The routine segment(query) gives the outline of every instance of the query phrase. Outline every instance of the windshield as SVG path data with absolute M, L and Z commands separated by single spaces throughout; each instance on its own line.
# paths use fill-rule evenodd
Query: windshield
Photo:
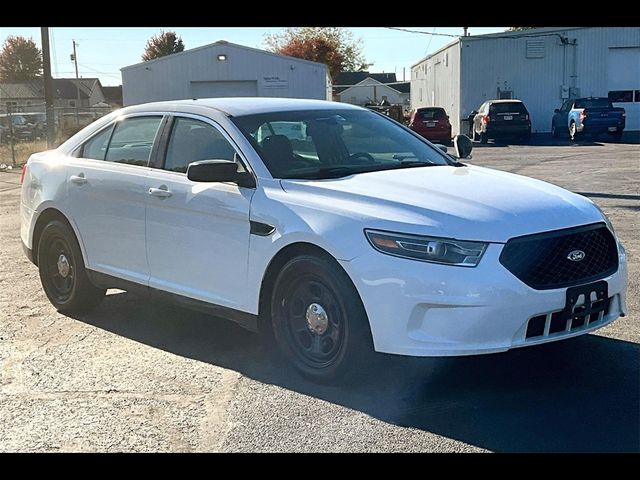
M 505 113 L 527 113 L 524 105 L 520 102 L 503 102 L 491 104 L 490 109 L 490 113 L 498 114 Z
M 380 115 L 369 111 L 337 110 L 315 110 L 279 112 L 233 117 L 233 121 L 253 145 L 274 178 L 289 178 L 308 179 L 335 178 L 353 174 L 389 169 L 421 167 L 450 164 L 445 155 L 400 126 Z

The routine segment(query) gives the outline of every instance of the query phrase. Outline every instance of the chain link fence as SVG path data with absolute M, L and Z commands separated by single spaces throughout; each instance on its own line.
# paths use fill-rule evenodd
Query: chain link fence
M 0 105 L 0 170 L 7 170 L 21 165 L 26 162 L 29 156 L 33 153 L 47 149 L 47 124 L 45 104 L 17 105 L 10 101 L 6 101 L 4 105 Z M 112 107 L 104 105 L 91 107 L 54 107 L 54 147 L 58 146 L 74 134 L 96 120 L 112 111 Z

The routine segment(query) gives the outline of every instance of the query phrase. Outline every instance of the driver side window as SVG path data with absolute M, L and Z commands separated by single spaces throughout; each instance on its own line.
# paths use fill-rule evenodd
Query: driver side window
M 174 121 L 168 146 L 164 166 L 164 170 L 182 173 L 186 173 L 188 165 L 193 162 L 203 160 L 227 160 L 234 161 L 236 152 L 234 148 L 218 130 L 206 122 L 189 118 L 177 117 Z

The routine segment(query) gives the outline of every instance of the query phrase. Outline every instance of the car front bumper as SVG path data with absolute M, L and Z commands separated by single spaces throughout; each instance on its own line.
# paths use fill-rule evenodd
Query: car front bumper
M 435 264 L 393 257 L 374 251 L 341 263 L 354 282 L 367 312 L 376 351 L 380 352 L 413 356 L 460 356 L 501 352 L 514 348 L 554 341 L 585 334 L 612 322 L 626 311 L 625 298 L 627 283 L 627 268 L 625 250 L 619 245 L 619 269 L 613 274 L 603 279 L 608 283 L 609 311 L 600 321 L 575 330 L 530 338 L 526 338 L 527 325 L 531 318 L 564 310 L 567 288 L 536 290 L 526 285 L 498 262 L 504 244 L 490 244 L 478 266 L 471 268 Z

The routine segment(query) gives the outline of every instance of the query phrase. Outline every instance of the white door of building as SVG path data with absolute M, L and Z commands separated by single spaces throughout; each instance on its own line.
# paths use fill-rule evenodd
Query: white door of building
M 625 130 L 629 131 L 636 130 L 640 130 L 640 46 L 636 47 L 612 48 L 609 49 L 607 77 L 607 81 L 609 97 L 613 100 L 615 98 L 622 101 L 614 101 L 614 106 L 625 108 L 626 114 L 626 126 Z
M 229 97 L 254 97 L 258 95 L 257 85 L 257 81 L 191 81 L 191 94 L 192 98 L 206 98 Z

